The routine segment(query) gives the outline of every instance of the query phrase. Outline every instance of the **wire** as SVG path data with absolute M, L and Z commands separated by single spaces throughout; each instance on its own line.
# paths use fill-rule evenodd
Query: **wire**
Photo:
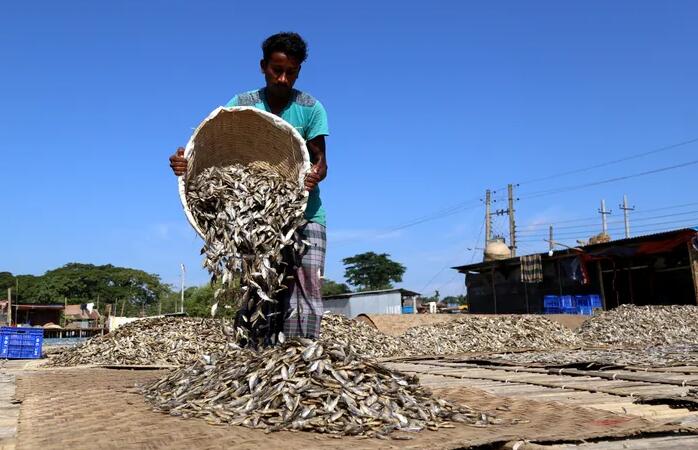
M 545 190 L 534 192 L 521 198 L 528 199 L 532 199 L 564 192 L 567 192 L 584 188 L 621 181 L 629 179 L 663 172 L 698 164 L 698 160 L 694 160 L 674 165 L 623 176 L 610 178 L 588 183 L 563 187 L 561 188 Z
M 632 223 L 641 222 L 662 218 L 673 217 L 698 213 L 698 210 L 691 210 L 693 211 L 688 211 L 662 215 L 637 218 L 632 219 Z M 590 224 L 579 224 L 581 225 L 564 226 L 558 227 L 553 225 L 554 230 L 566 229 L 589 228 Z M 524 229 L 526 230 L 517 231 L 517 235 L 522 235 L 524 236 L 541 232 L 541 230 L 534 230 Z M 608 226 L 623 224 L 624 226 L 624 220 L 607 221 Z M 599 223 L 598 218 L 591 226 Z
M 483 219 L 478 235 L 478 237 L 474 244 L 470 247 L 466 247 L 466 252 L 468 248 L 472 248 L 471 264 L 474 259 L 474 257 L 477 251 L 476 246 L 478 241 L 480 241 L 484 227 L 484 221 Z M 425 285 L 420 292 L 425 292 L 427 287 L 429 287 L 436 278 L 445 270 L 454 264 L 449 263 L 438 271 Z
M 696 218 L 684 219 L 680 221 L 668 221 L 649 223 L 634 226 L 631 224 L 631 230 L 635 230 L 639 229 L 642 230 L 648 227 L 655 227 L 659 225 L 673 225 L 676 227 L 690 226 L 691 225 L 698 224 L 698 217 Z M 583 230 L 560 233 L 554 233 L 553 239 L 565 237 L 577 237 L 586 234 L 597 234 L 601 232 L 599 229 L 587 229 Z M 624 231 L 624 226 L 615 226 L 611 227 L 608 227 L 608 232 L 619 232 Z M 527 236 L 520 242 L 531 242 L 536 240 L 528 240 L 534 236 Z M 548 236 L 541 235 L 541 239 L 547 239 Z
M 633 155 L 626 157 L 597 164 L 577 169 L 570 170 L 565 172 L 557 173 L 553 175 L 536 178 L 522 181 L 516 184 L 520 185 L 533 183 L 558 178 L 595 169 L 639 158 L 653 154 L 659 153 L 697 142 L 698 142 L 698 138 L 688 140 L 665 146 L 652 150 Z
M 556 225 L 560 224 L 578 222 L 583 222 L 585 223 L 591 221 L 597 223 L 599 218 L 598 215 L 593 217 L 587 217 L 572 219 L 550 221 L 550 223 L 540 223 L 527 225 L 520 231 L 528 231 L 533 228 L 547 227 L 552 224 L 556 230 L 564 228 Z M 693 206 L 698 205 L 698 202 L 691 202 L 682 204 L 663 207 L 638 210 L 634 210 L 632 213 L 633 216 L 640 214 L 646 214 L 652 212 L 681 208 L 688 206 Z M 633 219 L 637 221 L 641 219 Z

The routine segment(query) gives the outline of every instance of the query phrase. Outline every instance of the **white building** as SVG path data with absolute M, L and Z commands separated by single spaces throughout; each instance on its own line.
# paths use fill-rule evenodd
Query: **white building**
M 416 292 L 409 291 L 404 289 L 386 289 L 388 290 L 369 291 L 341 294 L 323 297 L 324 310 L 350 318 L 354 318 L 361 314 L 392 314 L 413 313 L 416 306 L 416 299 L 420 294 Z

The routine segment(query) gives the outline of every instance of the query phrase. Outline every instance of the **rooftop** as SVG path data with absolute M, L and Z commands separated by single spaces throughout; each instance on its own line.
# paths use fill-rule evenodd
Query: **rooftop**
M 399 288 L 390 289 L 369 291 L 353 292 L 349 293 L 332 295 L 323 297 L 323 300 L 346 299 L 353 297 L 357 297 L 361 296 L 383 294 L 388 293 L 399 292 L 403 296 L 416 296 L 420 295 L 420 293 Z
M 618 248 L 622 247 L 644 253 L 654 253 L 658 251 L 665 251 L 665 248 L 670 247 L 674 248 L 689 241 L 698 234 L 698 229 L 688 228 L 683 228 L 663 232 L 636 236 L 631 238 L 620 239 L 607 242 L 557 250 L 553 250 L 552 255 L 548 252 L 544 252 L 540 253 L 543 258 L 547 258 L 554 259 L 582 253 L 593 256 L 605 253 L 614 248 Z M 516 265 L 520 263 L 520 256 L 510 258 L 457 266 L 451 268 L 463 273 L 470 271 L 476 271 L 496 265 Z

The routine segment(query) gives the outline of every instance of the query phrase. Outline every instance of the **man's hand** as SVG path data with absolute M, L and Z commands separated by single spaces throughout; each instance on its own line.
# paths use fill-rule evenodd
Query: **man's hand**
M 169 159 L 171 168 L 176 176 L 181 176 L 185 174 L 187 169 L 187 160 L 184 156 L 184 147 L 179 147 L 175 153 Z
M 305 178 L 305 186 L 308 191 L 312 191 L 317 186 L 319 182 L 325 179 L 327 175 L 327 167 L 325 145 L 325 135 L 320 135 L 306 143 L 310 153 L 311 161 L 313 164 L 311 170 Z
M 311 171 L 306 175 L 305 182 L 305 186 L 308 191 L 312 191 L 319 183 L 323 179 L 320 175 L 320 168 L 315 164 L 311 169 Z

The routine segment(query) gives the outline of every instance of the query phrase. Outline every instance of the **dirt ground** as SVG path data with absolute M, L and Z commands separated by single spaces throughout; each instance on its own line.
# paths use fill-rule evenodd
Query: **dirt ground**
M 659 427 L 641 418 L 615 414 L 599 410 L 555 403 L 496 397 L 479 390 L 460 387 L 434 390 L 435 394 L 459 403 L 463 403 L 498 416 L 505 424 L 480 428 L 458 424 L 455 428 L 408 434 L 414 439 L 388 441 L 347 437 L 339 439 L 308 432 L 279 432 L 266 434 L 262 431 L 236 426 L 214 426 L 197 419 L 183 419 L 152 411 L 135 386 L 160 377 L 164 371 L 146 370 L 123 370 L 92 368 L 70 368 L 72 369 L 29 370 L 18 373 L 16 395 L 21 404 L 16 448 L 23 449 L 86 448 L 151 449 L 288 448 L 388 448 L 427 448 L 434 449 L 461 448 L 496 442 L 502 443 L 522 439 L 549 441 L 565 440 L 571 441 L 603 436 L 631 435 L 640 431 L 667 430 L 673 427 Z

